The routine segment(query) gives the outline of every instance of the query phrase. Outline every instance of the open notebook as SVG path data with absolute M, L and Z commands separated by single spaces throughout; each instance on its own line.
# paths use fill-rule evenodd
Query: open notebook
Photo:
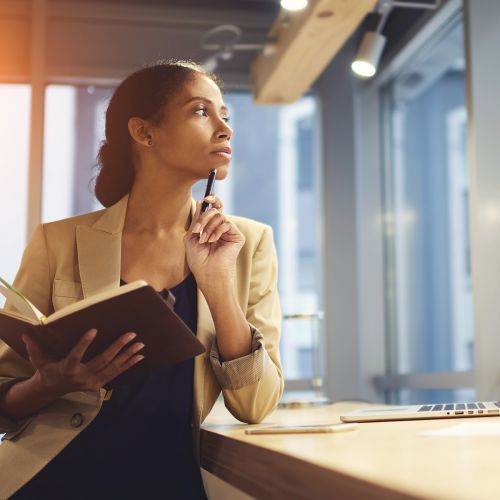
M 495 402 L 453 403 L 399 406 L 370 407 L 341 415 L 341 420 L 345 422 L 360 422 L 402 420 L 427 419 L 442 418 L 456 418 L 471 417 L 500 416 L 500 401 Z
M 92 328 L 96 328 L 98 333 L 81 361 L 85 362 L 103 351 L 115 340 L 124 333 L 134 332 L 138 335 L 133 342 L 142 342 L 146 346 L 140 351 L 145 358 L 110 382 L 109 387 L 115 386 L 147 373 L 156 371 L 164 366 L 184 361 L 204 352 L 205 348 L 190 329 L 156 291 L 144 281 L 137 281 L 99 293 L 67 306 L 46 317 L 23 295 L 0 277 L 0 292 L 17 311 L 0 309 L 0 338 L 19 355 L 28 360 L 29 356 L 21 336 L 26 333 L 36 339 L 42 349 L 55 360 L 65 357 L 85 332 Z

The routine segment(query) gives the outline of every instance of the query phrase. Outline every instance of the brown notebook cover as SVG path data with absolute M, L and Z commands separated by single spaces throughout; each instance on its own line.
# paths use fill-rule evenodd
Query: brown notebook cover
M 142 342 L 146 345 L 139 353 L 144 355 L 144 359 L 108 383 L 106 387 L 111 388 L 128 382 L 147 373 L 154 372 L 167 365 L 178 363 L 203 353 L 206 350 L 190 329 L 162 299 L 151 286 L 144 286 L 124 294 L 107 299 L 50 322 L 50 315 L 48 324 L 33 325 L 28 322 L 6 315 L 0 309 L 0 338 L 22 357 L 29 360 L 25 345 L 20 337 L 24 333 L 29 333 L 37 340 L 41 348 L 56 360 L 64 358 L 87 330 L 96 328 L 98 333 L 81 361 L 85 362 L 102 352 L 115 340 L 124 333 L 135 332 L 138 336 L 123 349 L 135 342 Z

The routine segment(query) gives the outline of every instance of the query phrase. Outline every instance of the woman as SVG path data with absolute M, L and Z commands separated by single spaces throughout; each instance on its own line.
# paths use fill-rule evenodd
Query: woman
M 242 422 L 258 422 L 276 406 L 284 387 L 278 352 L 280 313 L 276 285 L 276 259 L 270 227 L 247 219 L 222 215 L 222 203 L 215 195 L 207 198 L 212 208 L 203 213 L 191 197 L 191 187 L 216 167 L 218 180 L 228 175 L 232 131 L 217 80 L 194 63 L 180 61 L 157 64 L 138 71 L 123 81 L 112 96 L 106 115 L 106 139 L 99 152 L 100 170 L 96 184 L 96 196 L 107 209 L 39 226 L 27 247 L 14 285 L 46 314 L 102 290 L 142 278 L 166 297 L 170 291 L 176 296 L 175 309 L 207 348 L 206 353 L 108 393 L 102 386 L 140 360 L 142 344 L 133 341 L 134 332 L 124 334 L 102 354 L 83 364 L 81 358 L 99 331 L 91 330 L 85 333 L 67 358 L 56 362 L 43 353 L 32 338 L 24 337 L 31 363 L 26 362 L 4 345 L 0 345 L 0 432 L 7 432 L 0 449 L 0 497 L 27 498 L 204 498 L 197 458 L 199 427 L 222 390 L 226 407 Z

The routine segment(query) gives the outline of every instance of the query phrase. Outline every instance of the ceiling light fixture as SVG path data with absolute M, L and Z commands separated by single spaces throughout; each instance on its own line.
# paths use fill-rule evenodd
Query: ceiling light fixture
M 351 68 L 355 74 L 363 78 L 369 78 L 375 75 L 381 55 L 386 43 L 386 37 L 377 31 L 377 32 L 368 31 L 364 35 L 355 59 L 351 64 Z
M 308 0 L 281 0 L 280 5 L 285 9 L 291 11 L 296 11 L 304 9 L 309 4 Z
M 442 0 L 437 0 L 433 4 L 418 2 L 407 2 L 388 0 L 381 0 L 378 5 L 377 11 L 380 17 L 377 27 L 375 31 L 367 31 L 363 36 L 362 40 L 355 58 L 350 67 L 356 75 L 363 78 L 369 78 L 375 75 L 384 48 L 387 40 L 382 31 L 393 8 L 404 8 L 427 9 L 429 10 L 438 8 Z

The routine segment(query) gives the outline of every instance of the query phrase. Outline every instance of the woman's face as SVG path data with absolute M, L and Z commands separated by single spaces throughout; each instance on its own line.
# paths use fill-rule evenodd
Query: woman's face
M 153 151 L 162 165 L 177 169 L 182 169 L 195 180 L 206 178 L 211 169 L 217 168 L 217 179 L 226 178 L 231 156 L 230 140 L 232 135 L 232 130 L 227 123 L 228 119 L 228 110 L 224 104 L 219 87 L 209 78 L 201 74 L 194 73 L 184 84 L 181 90 L 169 99 L 165 106 L 163 120 L 160 125 L 152 128 Z

